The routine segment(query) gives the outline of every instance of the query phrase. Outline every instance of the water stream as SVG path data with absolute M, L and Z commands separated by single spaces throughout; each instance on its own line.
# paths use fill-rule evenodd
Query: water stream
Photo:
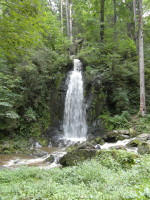
M 66 153 L 64 149 L 60 148 L 48 147 L 41 147 L 37 148 L 48 153 L 44 156 L 40 157 L 38 157 L 20 154 L 0 154 L 0 167 L 11 168 L 16 168 L 20 166 L 36 166 L 38 167 L 47 169 L 60 166 L 59 163 L 59 159 Z M 48 162 L 47 159 L 48 158 L 50 157 L 51 154 L 54 158 L 54 161 L 51 163 Z

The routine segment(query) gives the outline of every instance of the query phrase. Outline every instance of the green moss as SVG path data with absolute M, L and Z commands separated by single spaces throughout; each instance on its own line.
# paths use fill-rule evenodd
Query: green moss
M 135 139 L 131 141 L 126 145 L 129 147 L 139 147 L 137 146 L 141 145 L 142 141 L 138 139 Z
M 39 143 L 42 147 L 47 147 L 49 143 L 48 144 L 48 139 L 40 137 L 40 138 L 37 139 Z

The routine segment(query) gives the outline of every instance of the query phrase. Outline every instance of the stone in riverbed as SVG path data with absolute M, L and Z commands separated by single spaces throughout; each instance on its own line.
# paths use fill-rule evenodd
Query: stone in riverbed
M 125 146 L 130 147 L 137 147 L 142 143 L 141 140 L 140 140 L 137 138 L 136 138 L 132 140 Z
M 93 145 L 89 142 L 85 141 L 85 142 L 78 144 L 75 145 L 70 147 L 67 149 L 68 153 L 63 156 L 60 160 L 60 164 L 64 166 L 72 166 L 78 164 L 78 163 L 83 161 L 87 159 L 90 159 L 96 155 L 97 150 L 96 150 L 94 145 Z
M 139 135 L 136 137 L 136 138 L 142 141 L 150 140 L 150 134 L 146 134 L 144 133 Z
M 76 165 L 80 162 L 82 162 L 87 159 L 91 159 L 92 157 L 96 156 L 96 154 L 97 150 L 95 149 L 89 150 L 91 149 L 78 149 L 78 150 L 70 152 L 69 152 L 63 156 L 60 160 L 60 164 L 64 166 L 72 166 Z
M 55 159 L 53 155 L 51 155 L 44 161 L 51 163 L 53 163 Z
M 150 140 L 146 141 L 145 143 L 145 141 L 141 143 L 143 144 L 139 145 L 138 149 L 138 153 L 143 154 L 150 154 Z
M 134 139 L 127 144 L 126 146 L 129 147 L 137 147 L 138 149 L 138 153 L 143 154 L 150 153 L 150 135 L 148 134 L 141 134 L 139 135 Z
M 103 138 L 105 142 L 118 142 L 116 141 L 121 140 L 128 139 L 130 136 L 130 131 L 128 130 L 114 130 L 109 132 L 103 137 L 105 138 Z
M 31 152 L 32 157 L 33 156 L 42 157 L 48 154 L 48 153 L 42 150 L 38 149 L 32 149 Z

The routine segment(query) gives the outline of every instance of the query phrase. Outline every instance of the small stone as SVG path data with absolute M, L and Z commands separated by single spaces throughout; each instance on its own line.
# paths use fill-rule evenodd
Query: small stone
M 96 146 L 95 144 L 95 149 L 101 149 L 101 148 L 99 144 L 97 144 Z
M 51 155 L 44 161 L 51 163 L 53 163 L 55 159 L 53 155 Z

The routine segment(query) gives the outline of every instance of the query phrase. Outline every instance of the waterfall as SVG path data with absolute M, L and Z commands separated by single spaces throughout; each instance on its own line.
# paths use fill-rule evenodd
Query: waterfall
M 72 140 L 77 140 L 82 138 L 86 138 L 87 129 L 86 118 L 86 114 L 84 101 L 83 90 L 82 68 L 82 63 L 78 59 L 74 59 L 74 68 L 70 75 L 68 87 L 65 100 L 65 107 L 63 125 L 63 130 L 65 139 Z

